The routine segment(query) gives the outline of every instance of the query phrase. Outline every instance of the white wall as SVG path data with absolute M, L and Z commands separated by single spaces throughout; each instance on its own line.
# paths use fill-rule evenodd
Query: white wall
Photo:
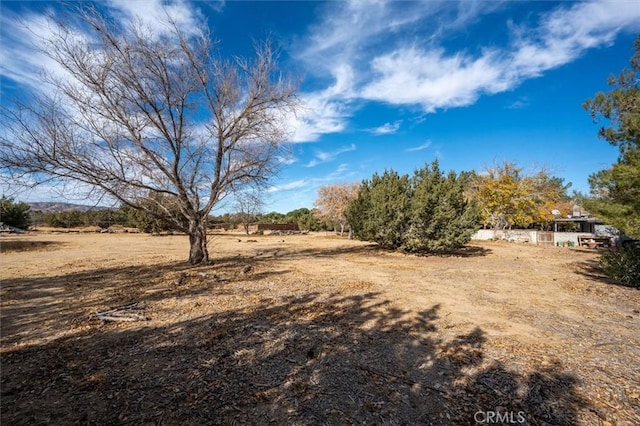
M 525 242 L 535 244 L 537 244 L 537 230 L 493 230 L 481 229 L 474 234 L 471 238 L 475 240 L 503 240 L 515 242 Z
M 566 241 L 569 242 L 573 242 L 577 247 L 578 243 L 578 236 L 592 236 L 594 235 L 589 233 L 567 232 L 554 232 L 554 245 L 557 245 L 557 243 L 562 243 Z

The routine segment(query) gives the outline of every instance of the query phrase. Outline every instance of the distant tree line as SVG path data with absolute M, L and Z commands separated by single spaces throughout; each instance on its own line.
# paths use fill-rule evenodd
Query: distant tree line
M 95 226 L 105 229 L 115 225 L 137 229 L 142 232 L 153 233 L 180 230 L 177 226 L 170 221 L 159 219 L 143 211 L 132 209 L 126 206 L 110 209 L 98 209 L 85 211 L 71 210 L 55 212 L 30 211 L 28 203 L 15 203 L 10 199 L 3 199 L 2 219 L 8 225 L 14 226 L 25 229 L 31 225 L 60 228 L 71 228 Z M 322 231 L 335 228 L 331 221 L 322 221 L 314 210 L 306 208 L 299 208 L 284 214 L 276 212 L 251 214 L 249 217 L 241 212 L 225 213 L 217 216 L 213 215 L 209 216 L 208 223 L 210 228 L 219 227 L 225 225 L 235 228 L 245 224 L 262 223 L 287 224 L 296 223 L 301 230 L 314 231 Z
M 313 231 L 323 231 L 335 228 L 331 221 L 321 219 L 316 211 L 308 208 L 300 208 L 290 211 L 285 214 L 277 212 L 261 213 L 256 213 L 252 214 L 244 212 L 239 212 L 227 213 L 217 216 L 210 216 L 209 221 L 210 226 L 229 224 L 235 227 L 242 225 L 256 223 L 285 224 L 293 223 L 297 224 L 300 230 Z

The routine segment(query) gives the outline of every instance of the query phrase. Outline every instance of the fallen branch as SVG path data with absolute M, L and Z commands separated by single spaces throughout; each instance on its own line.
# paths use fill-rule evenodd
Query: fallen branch
M 150 319 L 140 314 L 130 313 L 124 313 L 126 314 L 112 315 L 106 315 L 96 314 L 97 318 L 104 321 L 122 322 L 145 321 Z
M 370 373 L 371 374 L 376 375 L 382 377 L 393 378 L 404 381 L 406 383 L 413 385 L 417 384 L 427 389 L 444 394 L 447 394 L 447 392 L 443 390 L 427 385 L 423 383 L 419 383 L 411 379 L 384 371 L 377 370 L 365 365 L 358 365 L 359 368 Z
M 117 322 L 124 322 L 145 321 L 149 320 L 149 318 L 135 311 L 140 311 L 142 308 L 138 306 L 138 302 L 132 303 L 115 308 L 103 311 L 100 311 L 95 314 L 96 318 L 104 321 Z

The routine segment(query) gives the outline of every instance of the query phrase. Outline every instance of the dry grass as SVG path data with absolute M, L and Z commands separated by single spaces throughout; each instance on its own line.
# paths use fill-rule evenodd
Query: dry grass
M 473 244 L 466 250 L 446 256 L 416 257 L 382 251 L 369 244 L 320 235 L 251 237 L 235 234 L 214 236 L 210 244 L 214 265 L 190 267 L 183 262 L 188 248 L 186 237 L 113 234 L 85 235 L 47 234 L 0 238 L 2 250 L 1 292 L 2 424 L 424 424 L 473 424 L 476 411 L 522 412 L 528 424 L 640 424 L 640 375 L 636 367 L 640 348 L 640 291 L 612 285 L 598 274 L 595 252 L 502 243 Z M 150 321 L 104 324 L 94 313 L 136 301 Z M 251 264 L 250 273 L 240 272 Z

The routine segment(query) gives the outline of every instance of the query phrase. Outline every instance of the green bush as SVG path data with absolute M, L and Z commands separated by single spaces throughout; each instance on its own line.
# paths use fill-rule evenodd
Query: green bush
M 640 287 L 640 246 L 636 245 L 628 245 L 610 251 L 602 255 L 600 261 L 601 265 L 608 276 L 622 284 L 633 287 Z

